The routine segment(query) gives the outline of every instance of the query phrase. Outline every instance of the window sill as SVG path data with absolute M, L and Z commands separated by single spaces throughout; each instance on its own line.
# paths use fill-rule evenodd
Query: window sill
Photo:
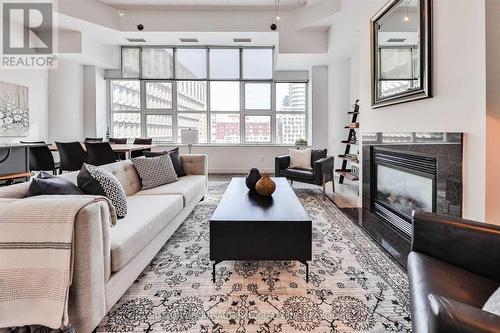
M 294 148 L 298 147 L 305 148 L 310 148 L 311 146 L 284 145 L 276 144 L 193 144 L 192 147 L 195 148 L 231 148 L 240 147 L 251 148 L 264 147 L 269 148 L 267 147 L 276 148 Z M 183 144 L 169 143 L 163 142 L 161 143 L 152 143 L 159 147 L 188 147 L 188 144 Z

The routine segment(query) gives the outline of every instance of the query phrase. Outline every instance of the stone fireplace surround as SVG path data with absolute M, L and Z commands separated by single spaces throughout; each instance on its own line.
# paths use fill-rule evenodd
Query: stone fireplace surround
M 439 214 L 457 217 L 462 217 L 462 171 L 463 137 L 462 133 L 432 133 L 415 132 L 411 133 L 364 133 L 362 137 L 363 162 L 362 206 L 364 211 L 371 214 L 375 213 L 373 177 L 374 164 L 373 157 L 376 151 L 385 151 L 432 159 L 436 160 L 435 181 L 435 200 L 434 211 Z M 382 223 L 388 222 L 377 216 Z

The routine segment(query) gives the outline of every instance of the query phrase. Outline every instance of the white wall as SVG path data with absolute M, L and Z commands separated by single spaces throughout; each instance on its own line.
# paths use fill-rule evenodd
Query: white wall
M 84 93 L 83 66 L 78 63 L 66 60 L 60 60 L 58 64 L 58 69 L 49 71 L 48 79 L 49 83 L 48 97 L 49 113 L 49 139 L 51 142 L 58 141 L 67 141 L 82 140 L 84 137 L 84 108 L 83 110 Z
M 106 82 L 104 78 L 104 70 L 93 66 L 83 66 L 83 74 L 84 112 L 84 137 L 105 137 L 107 128 L 106 90 Z
M 434 98 L 377 109 L 371 109 L 370 104 L 371 89 L 370 84 L 370 35 L 369 20 L 384 4 L 387 0 L 369 0 L 362 8 L 360 30 L 360 76 L 361 126 L 363 132 L 445 131 L 465 132 L 464 159 L 464 199 L 463 217 L 484 221 L 485 217 L 485 129 L 486 80 L 485 73 L 485 0 L 434 0 Z
M 500 39 L 498 35 L 500 31 L 500 1 L 496 0 L 486 0 L 486 54 L 487 96 L 486 159 L 486 222 L 500 225 L 500 206 L 499 202 L 500 194 L 500 147 L 499 149 L 500 136 Z
M 349 58 L 343 60 L 336 60 L 331 63 L 329 67 L 329 133 L 328 137 L 329 145 L 328 144 L 329 154 L 335 156 L 335 168 L 340 168 L 342 163 L 341 159 L 336 156 L 343 154 L 345 149 L 345 144 L 341 144 L 341 140 L 347 140 L 348 130 L 343 128 L 351 121 L 346 113 L 350 111 L 351 101 L 350 94 L 351 96 L 351 62 Z
M 48 75 L 47 70 L 10 69 L 6 70 L 0 70 L 0 81 L 29 87 L 30 130 L 27 137 L 0 137 L 0 143 L 19 143 L 20 140 L 31 141 L 46 141 L 48 136 L 48 125 L 47 121 L 48 107 L 48 100 L 47 96 L 48 88 Z
M 311 125 L 312 133 L 312 146 L 319 149 L 328 147 L 328 94 L 329 90 L 328 85 L 328 66 L 312 66 L 311 96 L 312 126 Z
M 200 153 L 207 154 L 209 159 L 209 173 L 248 173 L 252 167 L 256 167 L 262 172 L 266 172 L 273 173 L 275 168 L 275 157 L 288 154 L 288 148 L 275 146 L 240 146 L 235 145 L 231 146 L 194 146 L 191 153 Z M 156 150 L 171 149 L 179 145 L 163 145 L 154 149 Z M 188 148 L 185 146 L 181 146 L 181 153 L 188 153 Z

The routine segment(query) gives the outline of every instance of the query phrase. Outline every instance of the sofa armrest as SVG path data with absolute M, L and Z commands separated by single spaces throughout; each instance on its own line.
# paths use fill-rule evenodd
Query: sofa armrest
M 275 176 L 278 177 L 280 176 L 280 170 L 288 168 L 288 167 L 290 163 L 290 157 L 289 155 L 285 155 L 283 156 L 279 156 L 275 158 Z
M 70 288 L 69 309 L 69 321 L 79 332 L 91 332 L 99 323 L 106 314 L 105 285 L 111 274 L 111 249 L 110 234 L 111 214 L 108 206 L 103 200 L 85 206 L 77 213 L 74 229 L 74 243 L 73 248 L 74 264 L 72 284 Z
M 208 155 L 204 154 L 188 154 L 180 156 L 183 167 L 185 171 L 188 175 L 203 175 L 208 176 Z
M 314 162 L 313 168 L 314 172 L 314 176 L 315 180 L 322 180 L 322 177 L 325 176 L 327 182 L 328 181 L 332 180 L 333 175 L 334 163 L 334 157 L 332 156 L 328 156 L 326 157 L 321 159 Z
M 413 219 L 413 227 L 412 250 L 424 254 L 453 265 L 496 281 L 500 281 L 500 265 L 498 265 L 498 258 L 500 258 L 500 227 L 489 224 L 476 222 L 458 218 L 447 217 L 429 213 L 416 213 Z
M 428 298 L 433 317 L 435 332 L 445 333 L 446 332 L 477 333 L 491 333 L 498 332 L 500 325 L 500 316 L 482 310 L 482 309 L 473 307 L 454 300 L 448 299 L 444 297 L 430 294 Z

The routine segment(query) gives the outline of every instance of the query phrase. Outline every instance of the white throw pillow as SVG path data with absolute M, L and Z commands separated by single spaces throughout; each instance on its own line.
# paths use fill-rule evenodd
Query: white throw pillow
M 289 168 L 306 169 L 312 169 L 311 166 L 311 148 L 306 148 L 308 149 L 289 149 L 290 161 L 290 163 Z
M 482 310 L 495 314 L 500 316 L 500 288 L 493 293 L 483 307 Z

